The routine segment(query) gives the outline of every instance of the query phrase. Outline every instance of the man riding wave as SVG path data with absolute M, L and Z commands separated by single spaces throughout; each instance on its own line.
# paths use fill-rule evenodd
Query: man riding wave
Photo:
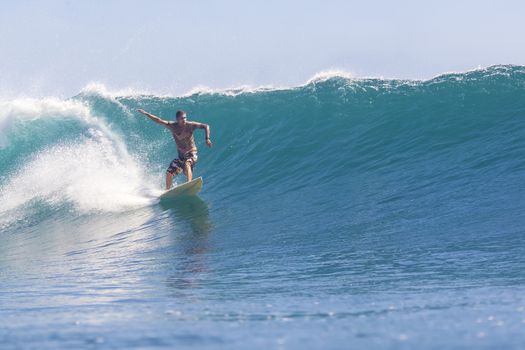
M 170 130 L 176 143 L 178 153 L 178 157 L 171 162 L 166 173 L 166 190 L 170 189 L 173 181 L 173 176 L 179 174 L 183 171 L 186 176 L 188 181 L 191 181 L 193 176 L 193 168 L 198 159 L 197 150 L 193 134 L 196 129 L 204 129 L 206 134 L 206 143 L 208 147 L 212 147 L 210 136 L 210 129 L 209 125 L 197 122 L 187 121 L 186 112 L 180 110 L 176 112 L 176 122 L 164 120 L 141 109 L 136 110 L 143 114 L 156 123 L 164 126 Z

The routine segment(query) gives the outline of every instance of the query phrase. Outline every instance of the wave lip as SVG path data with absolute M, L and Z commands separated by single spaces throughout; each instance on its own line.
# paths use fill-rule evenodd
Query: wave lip
M 81 89 L 79 95 L 98 95 L 102 97 L 116 101 L 120 98 L 128 98 L 153 97 L 165 99 L 174 98 L 185 98 L 196 95 L 215 95 L 236 96 L 246 93 L 250 94 L 264 92 L 291 90 L 334 79 L 340 79 L 353 82 L 368 81 L 399 82 L 405 84 L 417 84 L 455 77 L 470 77 L 474 74 L 488 75 L 495 74 L 502 74 L 506 71 L 509 74 L 525 71 L 525 67 L 523 66 L 508 64 L 501 64 L 485 67 L 478 67 L 464 71 L 449 71 L 438 74 L 429 78 L 411 79 L 395 77 L 371 76 L 360 76 L 348 70 L 335 68 L 319 71 L 302 83 L 294 85 L 283 85 L 275 84 L 257 85 L 243 84 L 227 87 L 212 87 L 205 85 L 197 85 L 182 93 L 176 94 L 168 92 L 164 92 L 154 91 L 142 88 L 130 87 L 118 89 L 111 89 L 102 83 L 96 82 L 91 82 Z
M 72 100 L 62 100 L 55 98 L 33 99 L 29 97 L 24 99 L 17 99 L 10 101 L 0 101 L 0 149 L 8 147 L 9 142 L 8 135 L 15 121 L 30 122 L 39 119 L 60 118 L 58 119 L 73 118 L 88 124 L 98 123 L 91 114 L 88 106 L 78 101 Z
M 138 158 L 129 154 L 126 143 L 118 132 L 114 131 L 104 118 L 95 115 L 87 104 L 75 99 L 64 100 L 47 98 L 43 99 L 20 99 L 0 102 L 0 156 L 4 161 L 0 185 L 0 210 L 7 221 L 16 221 L 19 215 L 12 215 L 39 202 L 47 208 L 61 208 L 66 205 L 79 214 L 93 212 L 120 211 L 139 206 L 149 205 L 155 197 L 155 191 L 146 179 L 145 171 Z

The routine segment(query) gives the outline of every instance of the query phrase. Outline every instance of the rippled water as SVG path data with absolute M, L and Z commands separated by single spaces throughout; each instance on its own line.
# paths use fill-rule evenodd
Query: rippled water
M 182 98 L 147 96 L 110 97 L 90 92 L 65 101 L 55 99 L 6 101 L 0 119 L 2 173 L 0 180 L 0 341 L 2 349 L 141 348 L 292 348 L 441 349 L 445 348 L 520 349 L 525 343 L 525 233 L 524 228 L 525 74 L 523 67 L 497 66 L 484 70 L 440 77 L 426 82 L 330 79 L 287 90 L 195 95 Z M 205 178 L 201 195 L 170 203 L 158 203 L 163 171 L 175 152 L 168 133 L 132 112 L 139 106 L 167 118 L 178 107 L 212 126 L 213 150 L 202 147 L 203 135 L 197 135 L 201 157 L 195 172 Z

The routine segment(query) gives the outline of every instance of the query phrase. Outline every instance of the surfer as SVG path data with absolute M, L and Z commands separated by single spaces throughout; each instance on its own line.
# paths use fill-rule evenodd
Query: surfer
M 166 173 L 166 188 L 168 191 L 171 187 L 174 175 L 178 175 L 183 171 L 186 176 L 188 181 L 191 181 L 193 176 L 193 168 L 198 159 L 197 150 L 193 134 L 196 129 L 204 129 L 206 134 L 206 143 L 208 147 L 212 147 L 210 136 L 210 129 L 209 125 L 191 121 L 187 121 L 187 117 L 186 112 L 180 110 L 176 112 L 176 122 L 164 120 L 141 109 L 136 110 L 143 114 L 156 123 L 164 126 L 169 129 L 172 134 L 176 144 L 178 153 L 178 157 L 171 162 Z

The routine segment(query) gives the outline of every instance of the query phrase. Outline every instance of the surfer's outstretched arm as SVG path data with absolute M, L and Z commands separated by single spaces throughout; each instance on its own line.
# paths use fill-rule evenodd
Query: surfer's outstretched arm
M 156 123 L 162 125 L 166 126 L 169 125 L 169 122 L 158 117 L 145 111 L 142 109 L 137 109 L 137 111 L 145 115 L 150 119 Z

